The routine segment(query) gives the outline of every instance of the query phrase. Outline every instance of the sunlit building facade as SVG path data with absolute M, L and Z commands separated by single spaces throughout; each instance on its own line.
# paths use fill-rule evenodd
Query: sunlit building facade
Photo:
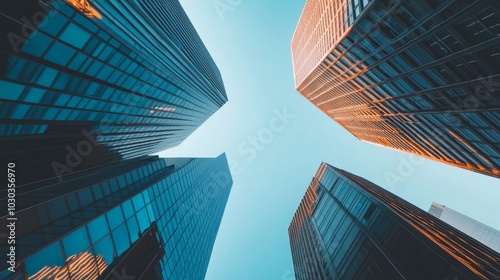
M 496 0 L 475 1 L 457 0 L 392 1 L 388 0 L 308 0 L 296 28 L 291 44 L 296 89 L 312 103 L 359 139 L 500 178 L 500 3 Z
M 221 76 L 214 62 L 182 8 L 178 0 L 105 1 L 83 0 L 38 0 L 34 1 L 2 1 L 0 12 L 1 35 L 0 40 L 0 157 L 4 160 L 16 161 L 23 175 L 18 178 L 27 182 L 62 175 L 122 159 L 127 159 L 156 152 L 178 145 L 228 100 Z
M 480 222 L 465 215 L 450 208 L 440 204 L 433 202 L 428 212 L 434 216 L 470 236 L 499 253 L 500 253 L 500 231 L 497 230 Z
M 473 279 L 500 279 L 500 255 L 472 238 L 435 217 L 365 179 L 326 164 L 322 163 L 312 181 L 293 218 L 288 230 L 296 279 L 300 280 L 325 279 L 362 279 L 369 280 L 388 279 L 454 279 L 458 280 Z
M 137 280 L 174 279 L 204 279 L 212 250 L 232 184 L 227 158 L 223 154 L 216 158 L 188 159 L 166 159 L 150 156 L 127 160 L 105 166 L 97 170 L 86 170 L 72 174 L 63 182 L 27 191 L 20 189 L 17 195 L 16 219 L 15 273 L 9 270 L 10 265 L 4 261 L 0 265 L 0 279 L 31 279 L 72 279 L 133 279 Z M 10 252 L 10 246 L 3 237 L 0 241 L 0 252 L 5 258 Z M 3 226 L 10 216 L 3 216 L 0 220 Z M 6 199 L 2 198 L 0 204 L 5 205 Z

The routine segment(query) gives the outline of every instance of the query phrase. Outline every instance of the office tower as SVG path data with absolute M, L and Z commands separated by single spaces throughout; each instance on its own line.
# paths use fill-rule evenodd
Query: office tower
M 401 0 L 307 0 L 296 29 L 291 44 L 296 89 L 317 107 L 360 140 L 370 142 L 496 177 L 500 177 L 500 66 L 500 5 L 498 0 L 425 0 L 421 1 Z
M 25 190 L 21 188 L 17 190 L 15 217 L 15 273 L 9 272 L 10 264 L 3 261 L 0 265 L 0 279 L 110 279 L 142 279 L 146 280 L 163 279 L 204 279 L 211 253 L 231 187 L 232 181 L 226 157 L 222 154 L 216 158 L 192 159 L 162 159 L 151 155 L 110 164 L 97 170 L 86 170 L 70 174 L 64 182 L 51 185 L 42 184 L 38 189 Z M 0 238 L 1 255 L 9 257 L 11 249 L 4 238 Z M 3 216 L 2 223 L 11 221 L 8 216 Z M 0 202 L 5 205 L 7 195 L 3 195 Z
M 401 279 L 500 279 L 500 255 L 494 251 L 428 213 L 372 183 L 362 178 L 326 164 L 322 162 L 295 214 L 288 230 L 296 279 L 382 279 L 386 280 Z
M 428 212 L 443 221 L 459 230 L 480 242 L 494 250 L 500 254 L 500 231 L 497 230 L 482 223 L 443 205 L 433 202 Z
M 0 42 L 0 143 L 2 160 L 16 162 L 23 175 L 17 177 L 27 183 L 51 177 L 62 179 L 69 173 L 124 159 L 128 159 L 160 151 L 179 144 L 226 102 L 227 98 L 219 71 L 181 6 L 178 0 L 103 1 L 83 0 L 22 0 L 18 1 L 2 1 L 0 8 L 1 37 Z

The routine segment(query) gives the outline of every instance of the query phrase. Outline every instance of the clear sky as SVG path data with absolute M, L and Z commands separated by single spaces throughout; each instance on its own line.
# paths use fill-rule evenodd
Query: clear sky
M 500 230 L 500 202 L 500 181 L 494 178 L 412 156 L 368 143 L 359 141 L 304 98 L 294 88 L 290 46 L 290 40 L 306 0 L 179 0 L 183 6 L 222 73 L 229 100 L 223 107 L 178 147 L 161 153 L 160 156 L 214 157 L 225 151 L 231 165 L 234 183 L 216 241 L 206 278 L 210 280 L 240 280 L 293 279 L 293 269 L 287 229 L 296 209 L 317 169 L 323 161 L 372 181 L 427 211 L 433 201 L 443 204 L 495 228 Z M 398 180 L 387 180 L 388 176 Z

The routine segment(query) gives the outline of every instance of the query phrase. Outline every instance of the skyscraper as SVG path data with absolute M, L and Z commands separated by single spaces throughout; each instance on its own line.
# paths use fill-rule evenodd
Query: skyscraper
M 470 236 L 499 253 L 500 253 L 500 231 L 497 230 L 482 223 L 443 205 L 433 202 L 428 212 L 434 216 Z
M 494 251 L 428 213 L 372 183 L 362 178 L 326 164 L 322 163 L 311 183 L 294 216 L 289 228 L 290 243 L 296 279 L 382 279 L 386 280 L 401 279 L 500 279 L 500 255 Z
M 0 9 L 1 38 L 0 43 L 0 143 L 2 160 L 16 161 L 22 175 L 18 179 L 27 183 L 50 177 L 61 178 L 72 172 L 124 159 L 132 158 L 160 151 L 179 144 L 226 102 L 227 98 L 219 71 L 181 6 L 178 0 L 105 1 L 49 0 L 22 1 L 2 1 Z
M 15 215 L 15 245 L 7 244 L 5 239 L 0 239 L 1 256 L 14 256 L 14 268 L 4 260 L 0 266 L 0 279 L 142 279 L 146 280 L 163 279 L 203 279 L 230 191 L 232 182 L 227 160 L 224 154 L 216 158 L 208 159 L 166 159 L 150 156 L 127 160 L 105 166 L 97 170 L 88 170 L 72 173 L 64 182 L 44 185 L 28 190 L 18 189 Z M 10 221 L 11 216 L 2 216 L 2 224 Z M 3 195 L 0 202 L 5 205 L 7 195 Z
M 419 1 L 403 0 L 399 1 L 383 0 L 307 0 L 296 29 L 291 44 L 296 89 L 322 111 L 359 139 L 500 178 L 500 56 L 500 3 L 496 0 L 475 1 L 463 0 L 427 0 Z

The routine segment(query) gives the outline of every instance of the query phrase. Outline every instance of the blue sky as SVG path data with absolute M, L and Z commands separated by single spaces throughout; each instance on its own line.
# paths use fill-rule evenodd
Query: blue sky
M 183 6 L 222 73 L 229 101 L 215 114 L 178 147 L 162 152 L 160 156 L 214 157 L 225 151 L 231 165 L 234 183 L 215 245 L 206 278 L 210 280 L 279 279 L 293 279 L 293 269 L 287 230 L 294 213 L 319 165 L 323 161 L 372 181 L 427 211 L 434 200 L 500 230 L 500 220 L 496 217 L 500 210 L 500 185 L 497 179 L 359 141 L 295 91 L 294 87 L 290 48 L 290 41 L 305 1 L 223 0 L 180 0 Z

